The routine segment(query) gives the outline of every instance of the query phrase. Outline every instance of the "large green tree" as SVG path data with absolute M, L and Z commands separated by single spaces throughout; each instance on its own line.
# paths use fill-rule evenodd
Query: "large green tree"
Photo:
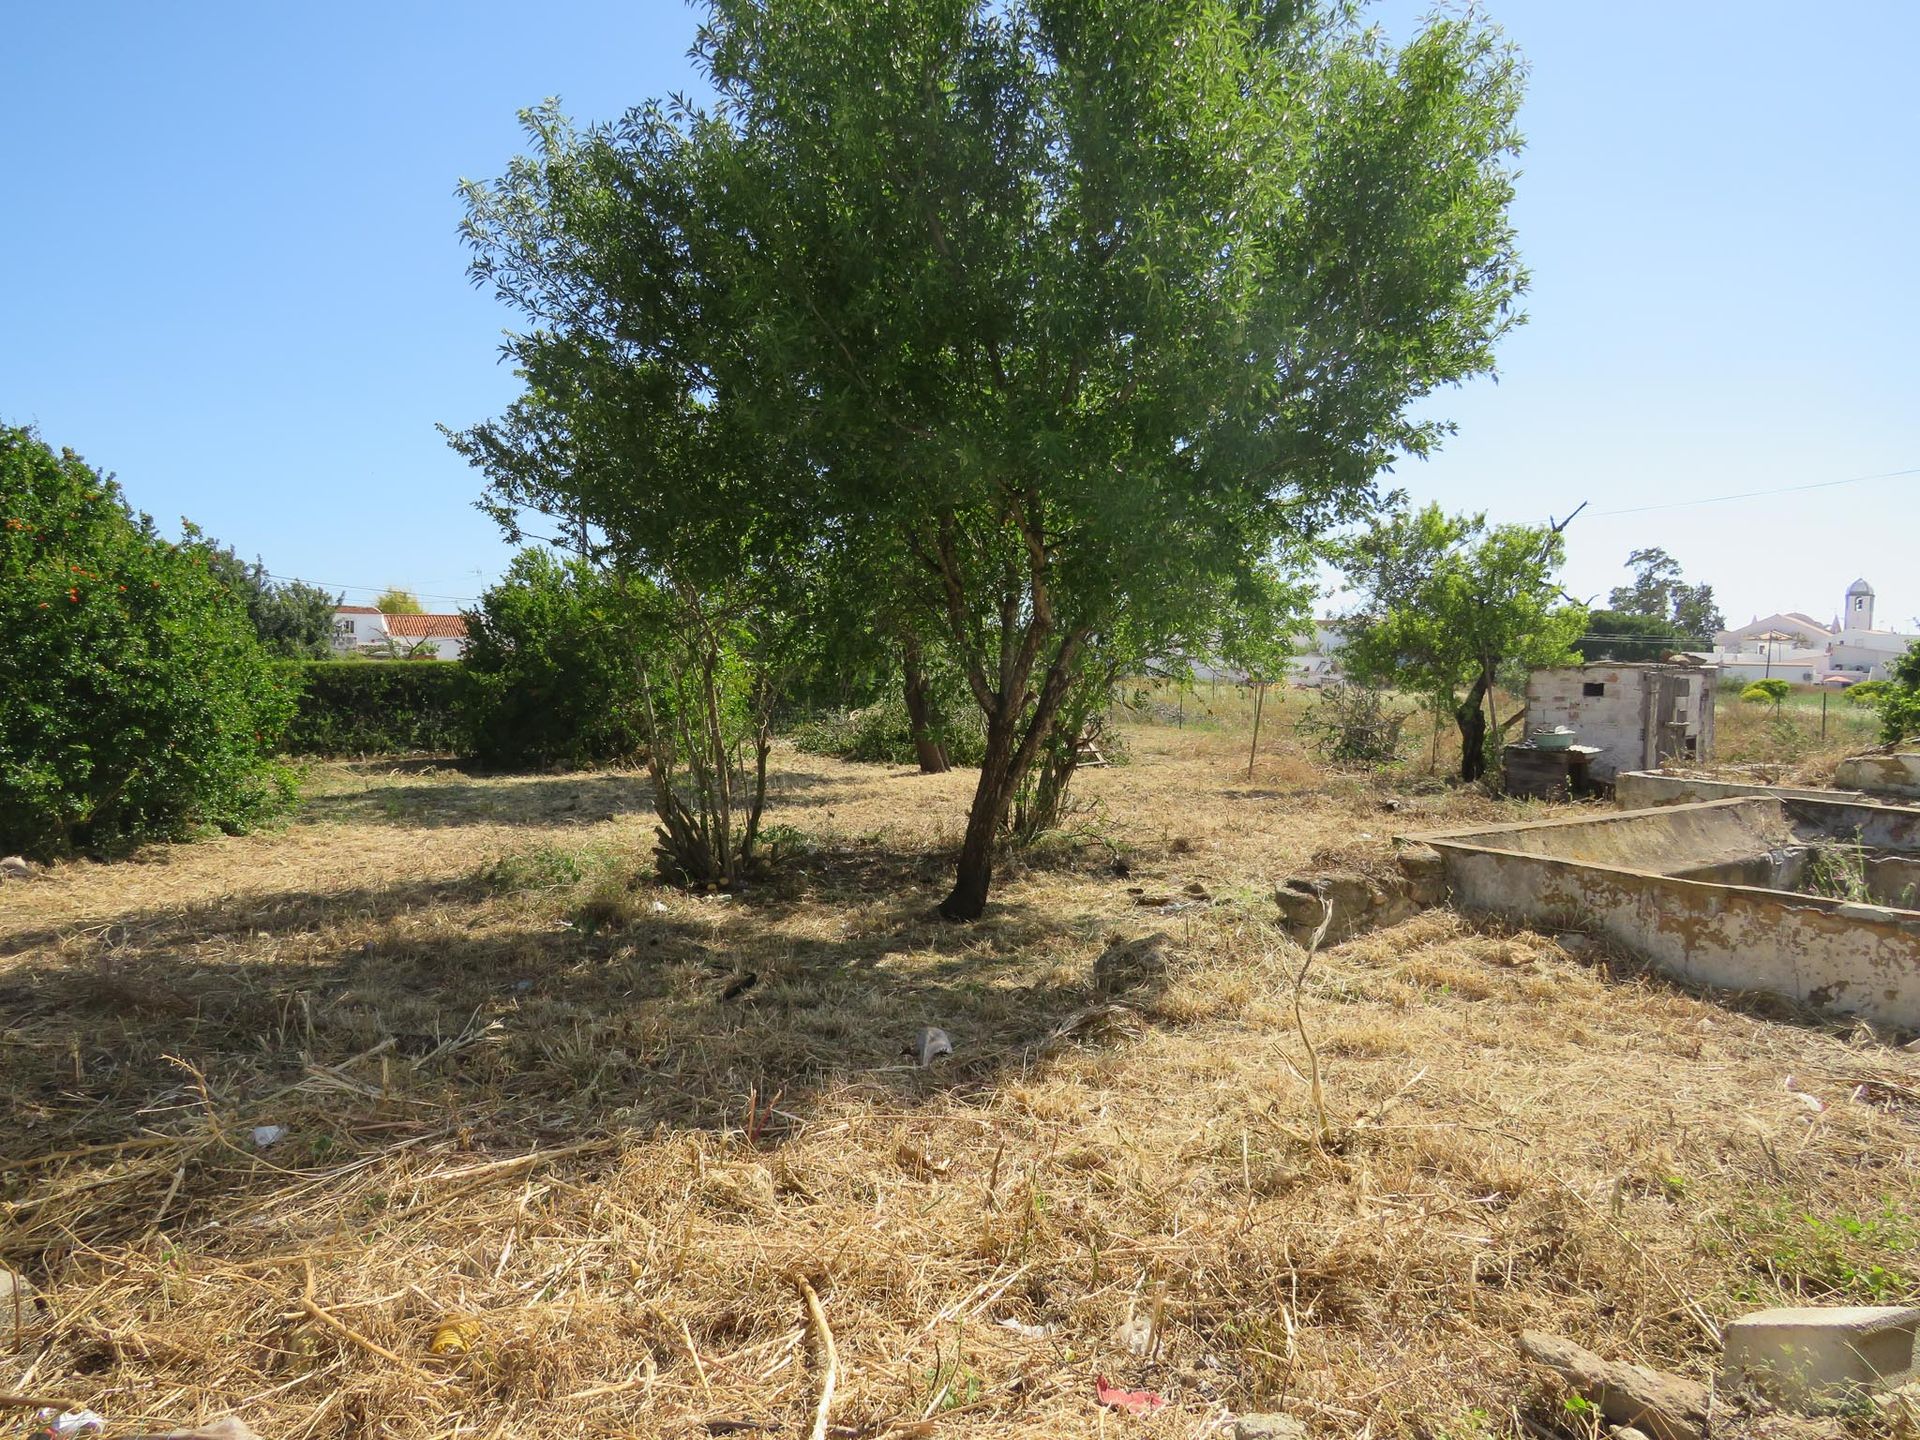
M 1695 647 L 1699 642 L 1669 619 L 1637 612 L 1607 609 L 1589 612 L 1585 631 L 1574 644 L 1584 660 L 1662 661 L 1675 652 Z
M 1084 687 L 1113 671 L 1088 657 L 1112 634 L 1153 653 L 1287 545 L 1371 511 L 1378 474 L 1397 456 L 1428 451 L 1445 427 L 1409 412 L 1433 388 L 1487 370 L 1524 282 L 1508 219 L 1521 66 L 1496 34 L 1473 20 L 1435 20 L 1397 50 L 1338 4 L 1283 0 L 710 0 L 695 51 L 716 97 L 708 107 L 650 105 L 582 134 L 548 110 L 528 117 L 537 152 L 469 196 L 475 275 L 525 316 L 508 347 L 528 385 L 512 412 L 460 441 L 489 474 L 494 504 L 570 515 L 629 538 L 637 509 L 649 563 L 682 563 L 657 540 L 703 549 L 746 528 L 828 571 L 859 542 L 890 610 L 945 645 L 985 718 L 987 745 L 946 916 L 979 915 L 1010 804 Z
M 1625 565 L 1635 576 L 1631 584 L 1613 589 L 1608 600 L 1613 611 L 1661 620 L 1669 623 L 1688 646 L 1697 648 L 1711 644 L 1715 633 L 1726 628 L 1726 621 L 1715 600 L 1713 588 L 1706 584 L 1688 584 L 1678 561 L 1661 548 L 1651 547 L 1630 552 Z
M 1414 690 L 1453 712 L 1461 736 L 1461 779 L 1480 779 L 1500 730 L 1492 709 L 1495 686 L 1505 676 L 1518 680 L 1526 669 L 1576 660 L 1571 646 L 1586 626 L 1585 608 L 1565 602 L 1554 576 L 1564 559 L 1564 537 L 1555 529 L 1511 524 L 1488 527 L 1483 516 L 1448 516 L 1436 505 L 1392 514 L 1342 547 L 1344 569 L 1360 597 L 1360 609 L 1346 622 L 1342 666 L 1353 678 Z
M 342 596 L 300 581 L 277 581 L 265 570 L 263 561 L 244 562 L 231 546 L 222 546 L 190 522 L 183 521 L 184 543 L 199 549 L 210 572 L 244 603 L 258 639 L 271 655 L 288 659 L 325 659 L 331 657 L 334 614 Z

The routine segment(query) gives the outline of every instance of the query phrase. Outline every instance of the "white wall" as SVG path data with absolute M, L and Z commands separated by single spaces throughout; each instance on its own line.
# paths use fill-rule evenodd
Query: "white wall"
M 1763 678 L 1783 679 L 1793 684 L 1814 684 L 1832 668 L 1830 657 L 1823 653 L 1801 651 L 1783 652 L 1775 651 L 1770 664 L 1764 656 L 1746 653 L 1720 653 L 1714 657 L 1723 684 L 1739 688 Z
M 355 614 L 336 611 L 334 618 L 334 631 L 332 647 L 336 654 L 349 654 L 367 645 L 383 642 L 386 638 L 385 617 L 380 614 Z

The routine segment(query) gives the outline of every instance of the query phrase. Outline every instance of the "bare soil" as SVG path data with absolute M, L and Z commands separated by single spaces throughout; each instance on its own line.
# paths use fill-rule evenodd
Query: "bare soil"
M 1377 864 L 1395 832 L 1545 814 L 1426 780 L 1328 774 L 1296 750 L 1280 696 L 1249 779 L 1244 706 L 1122 729 L 1129 762 L 1085 775 L 1073 830 L 1004 867 L 988 918 L 960 928 L 936 920 L 972 779 L 776 754 L 777 872 L 739 895 L 689 896 L 646 879 L 652 820 L 641 775 L 476 778 L 433 763 L 316 766 L 298 817 L 276 832 L 156 849 L 121 865 L 72 864 L 0 892 L 0 1259 L 31 1282 L 36 1302 L 0 1317 L 0 1390 L 94 1407 L 118 1435 L 237 1413 L 269 1440 L 332 1437 L 807 1435 L 831 1368 L 833 1435 L 1201 1435 L 1242 1410 L 1288 1410 L 1327 1436 L 1586 1434 L 1513 1347 L 1521 1327 L 1557 1331 L 1607 1355 L 1707 1377 L 1718 1323 L 1782 1299 L 1913 1300 L 1920 1285 L 1920 1059 L 1889 1037 L 1730 997 L 1687 994 L 1598 945 L 1433 913 L 1328 950 L 1307 961 L 1275 928 L 1273 881 L 1332 856 Z M 1112 937 L 1167 933 L 1171 973 L 1134 991 L 1096 993 L 1092 965 Z M 1138 1419 L 1098 1404 L 1097 1376 L 1168 1402 Z M 923 1069 L 907 1053 L 922 1025 L 947 1030 L 955 1055 Z M 835 1359 L 809 1320 L 800 1280 L 818 1295 Z

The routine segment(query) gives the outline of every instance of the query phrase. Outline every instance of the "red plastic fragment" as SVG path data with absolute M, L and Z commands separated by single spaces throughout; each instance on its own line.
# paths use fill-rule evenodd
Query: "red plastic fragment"
M 1125 1390 L 1112 1387 L 1104 1375 L 1096 1376 L 1096 1395 L 1099 1403 L 1135 1415 L 1149 1414 L 1165 1405 L 1165 1399 L 1153 1390 Z

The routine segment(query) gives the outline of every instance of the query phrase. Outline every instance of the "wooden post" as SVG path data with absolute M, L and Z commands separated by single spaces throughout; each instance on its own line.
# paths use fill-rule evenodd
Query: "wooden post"
M 1828 717 L 1828 708 L 1829 692 L 1823 689 L 1822 694 L 1821 723 L 1821 737 L 1824 741 L 1827 737 Z
M 1264 696 L 1266 686 L 1265 682 L 1256 680 L 1254 684 L 1255 690 L 1255 702 L 1253 732 L 1249 758 L 1248 781 L 1252 780 L 1253 776 L 1262 716 Z

